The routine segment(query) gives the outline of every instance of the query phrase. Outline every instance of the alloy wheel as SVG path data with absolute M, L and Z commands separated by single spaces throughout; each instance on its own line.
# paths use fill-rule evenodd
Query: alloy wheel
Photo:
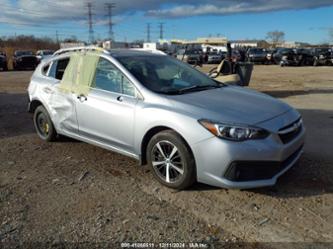
M 156 143 L 152 150 L 152 165 L 154 169 L 158 176 L 164 181 L 168 183 L 173 183 L 179 180 L 184 174 L 184 162 L 181 154 L 177 147 L 172 143 L 168 141 L 164 140 L 165 141 L 160 141 Z

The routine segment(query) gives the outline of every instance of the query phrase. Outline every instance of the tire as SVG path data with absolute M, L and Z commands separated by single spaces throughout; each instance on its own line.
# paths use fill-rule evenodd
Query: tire
M 149 166 L 151 167 L 155 177 L 161 184 L 171 188 L 181 190 L 189 187 L 196 181 L 196 170 L 194 157 L 190 149 L 186 144 L 182 137 L 175 132 L 170 130 L 166 130 L 159 133 L 152 137 L 147 146 L 147 157 Z M 169 172 L 167 177 L 167 168 Z
M 41 105 L 36 108 L 36 109 L 34 113 L 33 120 L 35 128 L 36 131 L 38 135 L 42 140 L 50 142 L 56 140 L 57 134 L 53 124 L 49 115 L 46 109 Z

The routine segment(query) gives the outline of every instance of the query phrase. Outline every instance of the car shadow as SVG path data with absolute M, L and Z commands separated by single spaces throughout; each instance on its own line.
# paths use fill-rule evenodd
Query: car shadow
M 3 91 L 0 95 L 0 138 L 6 138 L 34 133 L 34 129 L 32 120 L 32 116 L 27 111 L 28 95 L 23 93 L 3 93 Z
M 6 93 L 0 92 L 0 138 L 7 138 L 19 136 L 21 135 L 36 134 L 33 124 L 32 114 L 27 112 L 28 102 L 28 95 L 23 93 Z M 55 143 L 65 143 L 69 142 L 73 143 L 79 143 L 80 141 L 67 137 L 59 135 Z

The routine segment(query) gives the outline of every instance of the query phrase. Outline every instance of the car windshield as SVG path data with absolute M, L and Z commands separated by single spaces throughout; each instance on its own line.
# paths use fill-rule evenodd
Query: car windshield
M 330 49 L 328 48 L 321 48 L 317 49 L 317 52 L 320 53 L 325 53 L 330 52 Z
M 117 57 L 118 61 L 139 81 L 147 88 L 155 92 L 169 94 L 182 94 L 187 92 L 205 90 L 216 87 L 222 86 L 207 76 L 188 65 L 180 61 L 168 56 L 146 55 L 139 55 L 137 56 L 121 56 Z
M 264 50 L 262 49 L 250 49 L 249 52 L 252 53 L 264 53 Z
M 29 55 L 33 55 L 33 52 L 29 51 L 17 51 L 16 54 L 18 56 Z

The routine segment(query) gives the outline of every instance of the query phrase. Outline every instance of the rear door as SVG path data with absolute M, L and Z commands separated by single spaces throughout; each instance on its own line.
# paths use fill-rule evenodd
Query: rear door
M 59 87 L 62 79 L 70 59 L 69 56 L 61 59 L 55 60 L 49 65 L 49 69 L 45 73 L 47 77 L 48 84 L 42 85 L 42 90 L 44 97 L 46 103 L 54 124 L 58 132 L 63 133 L 78 134 L 78 125 L 76 117 L 75 104 L 73 93 L 62 91 Z
M 100 57 L 96 70 L 93 84 L 89 92 L 86 96 L 82 95 L 76 97 L 76 106 L 79 128 L 79 132 L 81 136 L 106 144 L 131 153 L 133 152 L 135 109 L 138 101 L 137 92 L 134 86 L 119 69 L 106 58 Z

